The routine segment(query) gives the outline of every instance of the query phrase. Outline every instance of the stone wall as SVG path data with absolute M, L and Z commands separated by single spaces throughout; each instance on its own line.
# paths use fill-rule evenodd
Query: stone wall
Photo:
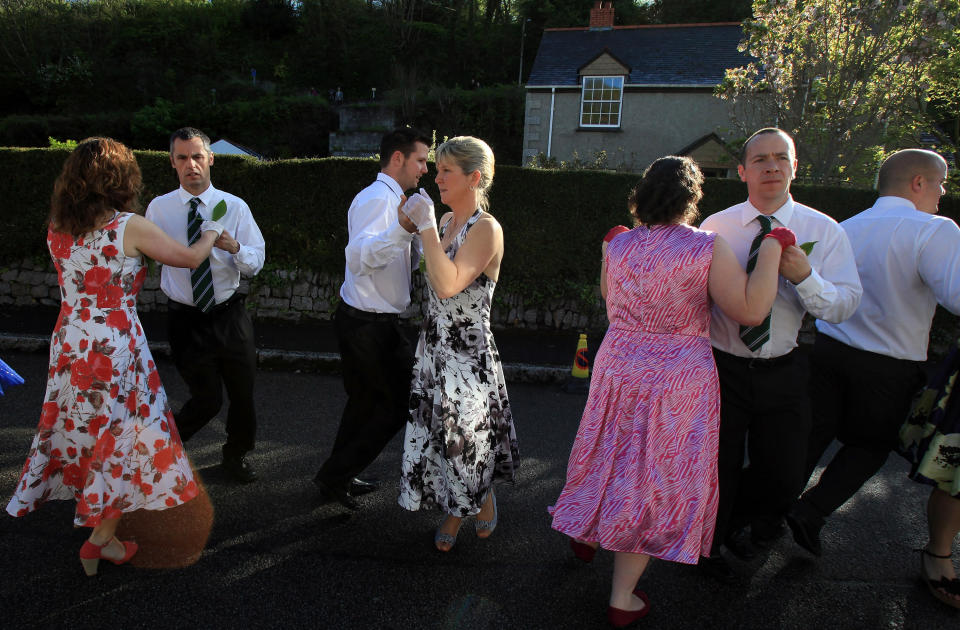
M 251 282 L 241 279 L 241 290 L 249 292 L 247 304 L 255 319 L 274 320 L 294 323 L 302 321 L 330 321 L 339 301 L 339 289 L 342 282 L 342 273 L 333 274 L 302 271 L 268 270 L 262 272 Z M 519 295 L 495 295 L 491 318 L 493 327 L 562 331 L 604 331 L 609 323 L 602 308 L 598 288 L 596 307 L 591 313 L 583 314 L 578 303 L 558 301 L 535 307 Z M 50 262 L 42 263 L 26 260 L 17 267 L 0 268 L 0 308 L 7 306 L 27 307 L 40 305 L 57 307 L 60 301 L 57 275 Z M 930 336 L 929 356 L 934 359 L 946 353 L 960 334 L 960 319 L 939 307 Z M 150 270 L 138 299 L 140 312 L 166 312 L 167 297 L 159 290 L 159 268 L 154 266 Z M 424 278 L 421 273 L 415 273 L 411 305 L 400 317 L 410 324 L 418 323 L 423 317 L 427 298 Z M 812 344 L 815 332 L 812 318 L 807 316 L 797 340 L 803 345 Z
M 290 322 L 330 320 L 339 300 L 339 290 L 343 279 L 342 271 L 335 274 L 307 271 L 265 270 L 251 281 L 241 279 L 241 290 L 249 293 L 247 304 L 255 318 Z M 492 324 L 499 328 L 514 328 L 585 331 L 604 330 L 608 324 L 601 305 L 597 291 L 597 307 L 591 315 L 580 313 L 578 303 L 555 301 L 538 308 L 516 295 L 495 295 L 491 318 Z M 52 263 L 23 260 L 19 266 L 0 269 L 0 307 L 9 306 L 27 307 L 41 305 L 56 307 L 60 301 L 60 292 Z M 159 288 L 159 267 L 152 265 L 138 299 L 138 308 L 143 312 L 166 311 L 167 298 Z M 422 320 L 427 297 L 424 276 L 415 272 L 411 306 L 400 316 L 412 324 Z

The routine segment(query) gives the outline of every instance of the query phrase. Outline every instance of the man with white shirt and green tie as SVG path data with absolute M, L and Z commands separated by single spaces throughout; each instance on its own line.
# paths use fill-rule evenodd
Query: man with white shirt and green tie
M 196 231 L 196 225 L 206 219 L 214 219 L 225 228 L 208 260 L 194 270 L 163 266 L 161 274 L 161 289 L 168 298 L 168 336 L 174 361 L 190 392 L 190 399 L 173 415 L 181 438 L 185 443 L 220 411 L 224 387 L 230 400 L 226 423 L 227 440 L 223 447 L 223 470 L 235 480 L 245 484 L 256 480 L 256 473 L 244 457 L 255 445 L 256 420 L 253 395 L 256 366 L 256 352 L 252 321 L 245 307 L 245 294 L 238 292 L 240 276 L 252 277 L 262 269 L 265 257 L 264 239 L 246 203 L 240 198 L 215 188 L 211 183 L 210 168 L 214 164 L 209 138 L 199 129 L 185 127 L 174 132 L 170 139 L 170 162 L 178 176 L 180 188 L 151 200 L 145 215 L 173 238 L 189 246 Z
M 816 242 L 809 256 L 797 245 L 783 249 L 778 294 L 768 318 L 761 326 L 744 328 L 714 306 L 711 324 L 711 337 L 721 388 L 721 416 L 718 461 L 719 501 L 712 557 L 700 559 L 701 571 L 716 579 L 727 582 L 737 577 L 720 553 L 721 545 L 744 559 L 756 554 L 753 546 L 770 546 L 783 532 L 783 516 L 802 487 L 807 437 L 810 425 L 806 362 L 796 352 L 798 334 L 805 312 L 834 323 L 848 318 L 857 307 L 862 292 L 850 243 L 835 220 L 792 199 L 789 188 L 796 172 L 797 160 L 793 139 L 781 129 L 767 128 L 755 132 L 744 144 L 737 172 L 747 185 L 748 200 L 706 218 L 700 228 L 717 232 L 728 242 L 746 269 L 750 268 L 751 251 L 764 233 L 780 225 L 791 228 L 799 243 Z M 750 466 L 743 469 L 744 451 L 748 448 Z
M 786 515 L 796 542 L 813 554 L 821 556 L 820 531 L 827 517 L 843 504 L 882 467 L 890 451 L 897 446 L 899 430 L 906 417 L 913 396 L 925 381 L 921 365 L 927 358 L 928 339 L 937 303 L 960 315 L 960 229 L 952 219 L 936 215 L 948 169 L 944 158 L 930 150 L 908 149 L 891 154 L 880 167 L 877 186 L 879 197 L 872 207 L 840 223 L 851 241 L 864 290 L 862 301 L 853 316 L 841 323 L 817 322 L 817 339 L 811 359 L 811 391 L 814 421 L 808 444 L 806 480 L 834 438 L 843 444 L 823 471 L 817 484 L 805 492 Z M 951 550 L 948 543 L 945 550 L 928 550 L 929 562 Z

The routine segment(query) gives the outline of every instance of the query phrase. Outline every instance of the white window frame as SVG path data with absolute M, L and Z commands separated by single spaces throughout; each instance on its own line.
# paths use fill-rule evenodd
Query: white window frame
M 621 123 L 623 94 L 625 79 L 624 75 L 584 75 L 581 79 L 581 93 L 580 126 L 586 128 L 619 128 Z M 595 117 L 596 122 L 585 122 L 585 116 Z M 614 90 L 618 91 L 616 97 L 606 92 Z M 600 122 L 604 116 L 609 116 L 606 122 Z

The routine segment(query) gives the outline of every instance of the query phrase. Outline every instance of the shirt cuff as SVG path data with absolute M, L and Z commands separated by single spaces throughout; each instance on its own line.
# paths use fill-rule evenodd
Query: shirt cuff
M 239 265 L 254 266 L 257 260 L 257 258 L 254 248 L 246 247 L 242 244 L 239 244 L 239 248 L 237 253 L 231 255 L 235 263 Z
M 414 233 L 410 233 L 400 225 L 399 221 L 396 221 L 389 229 L 387 235 L 389 240 L 395 242 L 405 242 L 409 243 L 413 239 Z
M 815 269 L 811 268 L 811 273 L 802 281 L 794 286 L 799 296 L 803 299 L 811 298 L 820 294 L 824 287 L 824 282 L 822 278 Z

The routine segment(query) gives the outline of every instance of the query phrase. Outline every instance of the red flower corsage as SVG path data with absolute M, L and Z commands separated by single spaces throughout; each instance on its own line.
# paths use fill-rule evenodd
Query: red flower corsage
M 783 249 L 796 244 L 797 241 L 795 233 L 787 227 L 774 227 L 769 233 L 764 236 L 764 238 L 774 238 L 780 243 Z

